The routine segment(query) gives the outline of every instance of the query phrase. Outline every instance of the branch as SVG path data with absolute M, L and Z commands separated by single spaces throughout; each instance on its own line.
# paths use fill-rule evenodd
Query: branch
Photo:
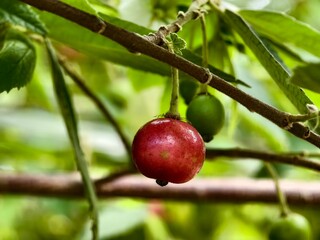
M 247 149 L 234 148 L 232 149 L 207 149 L 206 154 L 206 159 L 213 159 L 217 157 L 229 157 L 234 160 L 238 160 L 235 158 L 250 158 L 263 160 L 267 162 L 274 162 L 293 165 L 317 171 L 320 171 L 320 161 L 305 158 L 302 153 L 290 153 L 280 154 L 268 153 L 260 151 L 251 150 Z
M 262 202 L 265 203 L 277 203 L 278 201 L 273 181 L 271 180 L 259 180 L 236 178 L 196 179 L 184 184 L 171 184 L 165 187 L 159 187 L 153 180 L 144 177 L 131 175 L 114 179 L 110 181 L 96 185 L 97 194 L 99 198 L 130 197 L 144 199 L 152 199 L 156 198 L 161 199 L 185 201 L 198 201 L 232 203 Z M 2 173 L 0 176 L 0 193 L 4 194 L 21 195 L 28 195 L 44 197 L 71 198 L 83 198 L 84 194 L 82 184 L 78 175 L 57 175 L 53 176 L 45 175 L 6 174 Z M 320 182 L 307 181 L 309 182 L 283 180 L 280 184 L 283 191 L 287 198 L 289 204 L 306 205 L 320 205 Z
M 158 31 L 147 36 L 145 36 L 146 39 L 151 42 L 157 45 L 162 45 L 163 43 L 163 38 L 164 38 L 171 33 L 175 33 L 181 30 L 182 26 L 192 20 L 194 20 L 201 16 L 201 7 L 210 1 L 206 0 L 193 0 L 190 6 L 186 12 L 185 13 L 181 12 L 178 13 L 178 15 L 177 20 L 165 26 L 160 27 Z
M 57 0 L 20 0 L 38 9 L 47 11 L 55 14 L 78 24 L 94 32 L 99 33 L 127 48 L 132 52 L 136 52 L 144 54 L 166 63 L 190 75 L 202 83 L 206 83 L 210 79 L 209 85 L 214 88 L 227 95 L 247 108 L 250 112 L 255 112 L 268 119 L 275 124 L 300 138 L 305 140 L 314 145 L 320 148 L 320 136 L 312 131 L 307 127 L 302 124 L 289 122 L 291 114 L 283 112 L 251 96 L 230 84 L 221 78 L 211 73 L 206 69 L 195 64 L 179 56 L 174 54 L 159 46 L 148 41 L 143 37 L 139 35 L 103 21 L 95 16 L 82 11 Z

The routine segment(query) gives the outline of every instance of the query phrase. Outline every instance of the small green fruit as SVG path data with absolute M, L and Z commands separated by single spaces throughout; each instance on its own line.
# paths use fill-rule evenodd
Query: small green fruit
M 189 105 L 186 114 L 187 120 L 196 128 L 203 138 L 204 142 L 210 142 L 216 134 L 220 131 L 224 124 L 225 118 L 225 113 L 224 108 L 221 102 L 215 97 L 211 95 L 199 95 L 192 100 Z
M 303 216 L 299 214 L 293 213 L 292 213 L 285 217 L 282 217 L 272 224 L 269 234 L 269 240 L 310 240 L 311 238 L 311 231 L 309 223 L 307 219 Z
M 186 104 L 189 104 L 192 100 L 196 94 L 197 90 L 198 92 L 199 85 L 197 82 L 189 79 L 185 79 L 180 81 L 179 91 L 181 96 L 184 100 Z

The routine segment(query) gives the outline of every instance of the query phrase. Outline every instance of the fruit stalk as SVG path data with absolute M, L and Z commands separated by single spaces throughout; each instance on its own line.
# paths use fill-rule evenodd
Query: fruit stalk
M 165 115 L 165 117 L 167 117 L 175 119 L 180 119 L 180 115 L 178 110 L 179 104 L 179 71 L 177 68 L 171 67 L 171 71 L 172 87 L 172 91 L 171 95 L 170 106 L 169 110 Z M 167 44 L 168 50 L 172 53 L 174 53 L 174 49 L 172 44 L 173 43 L 168 41 Z
M 202 36 L 202 66 L 206 68 L 208 67 L 209 52 L 208 49 L 208 42 L 206 30 L 206 26 L 205 15 L 203 14 L 201 14 L 200 20 L 201 24 Z
M 204 68 L 208 68 L 209 55 L 208 46 L 208 42 L 206 30 L 206 25 L 205 16 L 202 12 L 201 14 L 200 21 L 201 22 L 202 38 L 202 65 Z M 203 83 L 205 84 L 201 84 L 200 94 L 201 93 L 207 93 L 207 83 Z
M 277 196 L 279 200 L 280 213 L 281 217 L 285 217 L 289 215 L 290 211 L 288 206 L 286 198 L 284 194 L 281 190 L 279 180 L 276 171 L 272 165 L 273 164 L 267 163 L 265 161 L 265 165 L 270 174 L 273 179 L 275 186 L 277 194 Z

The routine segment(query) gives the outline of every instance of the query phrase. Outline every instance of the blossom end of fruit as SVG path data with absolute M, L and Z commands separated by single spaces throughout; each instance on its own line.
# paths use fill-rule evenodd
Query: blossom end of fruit
M 163 180 L 157 179 L 156 182 L 159 186 L 163 187 L 169 184 L 168 183 L 168 182 Z

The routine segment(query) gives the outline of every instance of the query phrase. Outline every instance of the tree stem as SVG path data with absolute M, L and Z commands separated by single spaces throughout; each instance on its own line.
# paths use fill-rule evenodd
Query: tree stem
M 168 36 L 171 33 L 175 33 L 181 30 L 182 26 L 192 20 L 194 20 L 198 18 L 200 13 L 199 12 L 201 7 L 209 2 L 209 0 L 193 0 L 187 11 L 185 13 L 181 12 L 179 12 L 177 19 L 173 22 L 165 26 L 158 28 L 160 29 L 156 32 L 144 37 L 149 41 L 155 43 L 153 44 L 161 45 L 163 42 L 164 37 Z

